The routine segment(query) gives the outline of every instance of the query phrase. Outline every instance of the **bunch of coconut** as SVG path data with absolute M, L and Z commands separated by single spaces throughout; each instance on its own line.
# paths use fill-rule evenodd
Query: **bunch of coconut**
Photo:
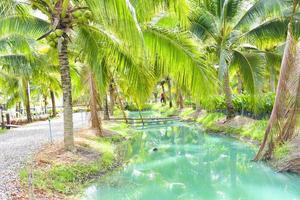
M 63 35 L 63 31 L 60 29 L 56 29 L 55 31 L 50 33 L 46 38 L 46 39 L 48 42 L 48 43 L 51 47 L 55 48 L 58 42 L 59 38 Z
M 85 23 L 92 18 L 92 12 L 88 10 L 84 10 L 80 9 L 82 10 L 77 10 L 72 13 L 73 18 L 77 20 L 80 23 Z

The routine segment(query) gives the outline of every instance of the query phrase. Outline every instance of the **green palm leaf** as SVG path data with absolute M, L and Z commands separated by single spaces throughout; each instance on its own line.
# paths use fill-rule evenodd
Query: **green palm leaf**
M 171 31 L 149 25 L 144 32 L 146 42 L 146 46 L 153 60 L 156 60 L 161 75 L 170 75 L 177 83 L 179 85 L 184 88 L 190 88 L 191 93 L 195 95 L 199 99 L 207 97 L 209 94 L 214 94 L 214 86 L 216 82 L 215 75 L 212 68 L 205 63 L 203 58 L 200 53 L 200 50 L 189 33 L 177 31 Z
M 264 59 L 263 55 L 259 53 L 247 52 L 242 52 L 234 49 L 233 54 L 232 66 L 234 66 L 238 67 L 248 91 L 252 94 L 254 94 L 258 92 L 260 87 L 262 84 L 264 76 L 264 65 L 263 61 Z

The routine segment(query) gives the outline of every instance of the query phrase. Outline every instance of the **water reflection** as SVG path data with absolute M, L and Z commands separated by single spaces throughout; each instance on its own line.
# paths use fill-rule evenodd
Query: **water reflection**
M 255 163 L 250 161 L 255 152 L 253 148 L 229 138 L 209 135 L 201 132 L 197 127 L 191 124 L 177 124 L 179 123 L 168 126 L 149 126 L 143 129 L 126 148 L 128 158 L 130 158 L 130 164 L 124 169 L 108 177 L 103 181 L 87 189 L 84 195 L 84 199 L 118 200 L 134 199 L 141 200 L 171 200 L 175 199 L 190 200 L 197 199 L 201 200 L 228 199 L 267 200 L 300 199 L 300 192 L 299 188 L 300 178 L 292 175 L 277 174 L 267 167 L 261 164 Z M 152 150 L 157 147 L 157 151 Z

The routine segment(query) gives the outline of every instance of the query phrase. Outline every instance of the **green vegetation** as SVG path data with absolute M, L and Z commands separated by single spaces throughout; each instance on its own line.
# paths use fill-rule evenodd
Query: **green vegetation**
M 196 111 L 192 108 L 186 108 L 182 110 L 179 114 L 179 116 L 183 119 L 190 119 L 191 117 L 195 112 Z
M 232 120 L 234 122 L 226 122 L 226 114 L 219 112 L 206 112 L 203 110 L 197 114 L 195 109 L 191 108 L 186 108 L 179 112 L 178 109 L 172 108 L 167 107 L 169 106 L 164 106 L 157 109 L 163 116 L 167 117 L 175 115 L 178 115 L 181 119 L 186 120 L 191 120 L 200 123 L 204 129 L 211 132 L 231 134 L 233 135 L 242 136 L 254 140 L 258 141 L 262 141 L 267 125 L 268 121 L 265 119 L 256 120 L 246 117 L 240 116 Z
M 125 109 L 129 111 L 139 111 L 139 109 L 136 105 L 132 104 L 127 104 L 129 105 L 126 105 Z M 145 106 L 144 104 L 140 110 L 142 111 L 146 111 L 151 110 L 152 106 L 153 105 L 147 104 L 145 104 Z
M 101 164 L 102 165 L 110 166 L 108 165 L 111 164 L 106 161 L 102 161 L 100 162 L 96 162 L 92 164 L 82 165 L 84 164 L 74 164 L 68 165 L 58 164 L 50 167 L 52 168 L 47 170 L 40 169 L 34 170 L 32 174 L 33 178 L 33 182 L 32 183 L 35 188 L 47 191 L 57 192 L 62 193 L 68 195 L 80 192 L 84 186 L 92 181 L 91 177 L 99 174 L 103 170 L 102 172 L 105 172 L 106 168 L 100 168 Z M 22 183 L 26 184 L 28 180 L 28 172 L 25 168 L 20 173 L 20 178 Z
M 300 76 L 299 51 L 300 25 L 299 21 L 300 5 L 298 0 L 287 1 L 275 0 L 104 0 L 0 0 L 0 100 L 1 110 L 6 114 L 13 113 L 26 119 L 28 123 L 32 122 L 35 114 L 48 114 L 55 117 L 58 111 L 56 99 L 61 99 L 64 124 L 64 148 L 71 154 L 76 149 L 73 122 L 73 113 L 81 111 L 80 107 L 91 114 L 91 128 L 95 131 L 91 136 L 81 137 L 80 142 L 81 147 L 92 149 L 101 155 L 97 161 L 84 165 L 77 163 L 67 164 L 52 162 L 50 168 L 40 169 L 33 173 L 37 180 L 36 187 L 46 188 L 67 194 L 72 192 L 75 185 L 83 182 L 119 159 L 114 145 L 130 138 L 130 127 L 123 123 L 106 123 L 112 118 L 123 118 L 127 122 L 128 111 L 158 111 L 162 117 L 178 116 L 185 120 L 193 120 L 202 124 L 203 128 L 215 132 L 223 132 L 260 141 L 265 138 L 254 160 L 267 160 L 275 157 L 280 158 L 287 153 L 283 144 L 289 143 L 299 136 L 299 118 L 299 100 Z M 113 136 L 109 139 L 103 137 L 115 131 L 121 136 Z M 41 180 L 47 173 L 53 180 Z
M 244 114 L 253 117 L 267 117 L 271 114 L 275 98 L 275 94 L 273 93 L 265 93 L 254 97 L 248 94 L 234 94 L 232 98 L 232 101 L 235 112 L 240 114 Z M 226 109 L 225 96 L 217 96 L 215 99 L 206 106 L 203 107 L 211 112 L 220 111 L 226 112 Z
M 267 124 L 267 120 L 253 120 L 248 118 L 240 119 L 233 119 L 234 123 L 228 122 L 225 123 L 225 115 L 221 113 L 207 113 L 197 119 L 197 122 L 201 123 L 206 130 L 214 132 L 223 132 L 227 134 L 231 134 L 246 137 L 253 140 L 259 141 L 261 142 L 263 138 L 266 128 Z
M 240 134 L 243 136 L 248 137 L 250 138 L 261 142 L 263 139 L 265 132 L 267 126 L 268 120 L 258 120 L 242 128 L 242 130 Z
M 199 122 L 203 124 L 204 128 L 210 129 L 213 130 L 212 128 L 214 128 L 214 127 L 219 120 L 224 119 L 225 115 L 221 113 L 207 113 L 207 115 L 204 115 L 202 118 L 201 116 L 196 120 Z
M 129 141 L 129 137 L 125 138 L 124 127 L 128 125 L 117 125 L 112 124 L 109 130 L 123 130 L 123 134 L 119 134 L 108 137 L 102 137 L 102 138 L 86 135 L 80 136 L 76 139 L 79 141 L 77 145 L 78 153 L 75 152 L 71 157 L 72 162 L 66 162 L 63 160 L 51 160 L 47 161 L 51 165 L 43 166 L 38 166 L 30 169 L 30 166 L 23 168 L 20 172 L 20 177 L 21 183 L 28 188 L 28 176 L 31 171 L 33 179 L 32 182 L 34 188 L 48 192 L 60 193 L 64 195 L 73 195 L 81 192 L 83 188 L 84 188 L 100 177 L 113 170 L 113 169 L 122 165 L 123 160 L 122 153 L 119 152 L 122 147 Z M 86 151 L 91 155 L 86 162 L 80 160 L 85 158 L 80 155 L 81 151 Z M 78 155 L 80 159 L 77 159 Z
M 279 160 L 287 156 L 289 152 L 288 145 L 286 142 L 285 144 L 283 144 L 279 146 L 276 147 L 274 151 L 274 156 L 275 160 Z

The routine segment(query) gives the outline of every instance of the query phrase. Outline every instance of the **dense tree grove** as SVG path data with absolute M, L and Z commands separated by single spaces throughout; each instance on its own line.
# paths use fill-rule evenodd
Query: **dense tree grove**
M 91 123 L 98 136 L 103 136 L 102 119 L 108 120 L 115 115 L 114 108 L 120 108 L 123 118 L 127 118 L 125 108 L 134 108 L 140 111 L 147 107 L 147 102 L 160 100 L 171 108 L 182 109 L 188 103 L 200 110 L 223 112 L 229 121 L 239 114 L 244 114 L 255 118 L 271 116 L 263 142 L 255 160 L 272 160 L 274 151 L 283 146 L 296 143 L 298 137 L 299 71 L 299 2 L 295 0 L 254 0 L 250 1 L 232 0 L 118 0 L 111 1 L 98 0 L 0 0 L 0 103 L 6 106 L 26 113 L 27 122 L 32 122 L 32 105 L 42 101 L 44 114 L 48 112 L 47 106 L 51 104 L 51 115 L 56 117 L 58 100 L 62 97 L 64 118 L 64 143 L 67 150 L 74 150 L 73 121 L 73 105 L 88 105 L 91 112 Z M 299 170 L 298 154 L 294 155 L 281 163 L 289 163 L 289 166 L 282 166 L 282 170 Z M 295 145 L 290 145 L 291 152 Z

